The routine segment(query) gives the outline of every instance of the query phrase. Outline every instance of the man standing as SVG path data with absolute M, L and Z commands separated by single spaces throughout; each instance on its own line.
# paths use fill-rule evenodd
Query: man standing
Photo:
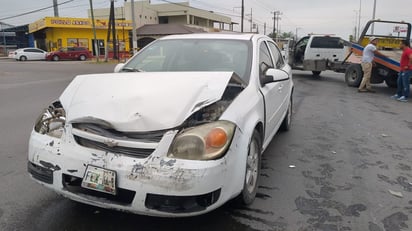
M 361 83 L 358 89 L 358 92 L 375 92 L 375 91 L 371 89 L 370 81 L 371 77 L 373 64 L 374 62 L 373 60 L 376 54 L 377 55 L 384 56 L 383 54 L 378 51 L 376 46 L 378 42 L 378 38 L 374 37 L 370 37 L 369 39 L 370 43 L 365 47 L 363 51 L 362 62 L 361 67 L 362 65 L 363 74 L 363 78 Z
M 410 78 L 412 74 L 412 50 L 410 47 L 410 42 L 407 40 L 402 40 L 400 46 L 400 47 L 403 51 L 400 62 L 400 71 L 398 76 L 397 85 L 397 92 L 392 98 L 396 99 L 402 102 L 407 102 L 408 100 L 409 95 L 410 91 Z

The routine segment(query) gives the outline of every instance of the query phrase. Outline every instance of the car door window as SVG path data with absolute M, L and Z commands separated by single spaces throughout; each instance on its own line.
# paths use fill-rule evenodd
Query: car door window
M 275 66 L 277 69 L 281 69 L 285 64 L 284 60 L 281 53 L 279 49 L 274 43 L 270 42 L 267 43 L 272 54 L 273 60 L 274 64 L 275 62 Z
M 264 77 L 266 70 L 270 68 L 273 68 L 274 66 L 270 53 L 270 52 L 265 42 L 263 42 L 260 44 L 259 55 L 259 75 L 261 80 L 263 76 Z

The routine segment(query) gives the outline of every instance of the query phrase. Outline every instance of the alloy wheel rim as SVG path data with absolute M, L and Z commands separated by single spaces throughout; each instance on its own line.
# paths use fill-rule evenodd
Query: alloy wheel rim
M 258 174 L 258 151 L 257 144 L 255 140 L 252 140 L 249 151 L 247 159 L 247 164 L 246 179 L 246 186 L 249 193 L 252 193 L 256 187 Z

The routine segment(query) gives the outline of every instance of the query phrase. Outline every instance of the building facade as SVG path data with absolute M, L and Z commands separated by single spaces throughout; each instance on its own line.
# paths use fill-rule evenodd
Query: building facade
M 149 42 L 158 38 L 159 37 L 170 34 L 181 34 L 183 30 L 189 33 L 198 33 L 192 31 L 213 32 L 224 30 L 233 31 L 233 24 L 230 17 L 223 16 L 212 12 L 192 7 L 188 2 L 178 3 L 156 4 L 152 4 L 147 0 L 135 1 L 134 6 L 134 12 L 137 31 L 137 38 L 138 47 L 141 48 Z M 115 8 L 115 18 L 120 18 L 130 20 L 132 20 L 132 11 L 131 2 L 124 2 L 124 7 Z M 103 19 L 108 17 L 110 9 L 94 9 L 94 18 Z M 170 26 L 161 26 L 169 23 Z M 91 17 L 91 13 L 89 9 L 89 17 Z M 192 30 L 187 28 L 195 28 Z
M 64 47 L 85 47 L 91 51 L 95 56 L 97 53 L 94 45 L 94 36 L 92 24 L 92 20 L 88 18 L 73 18 L 51 17 L 45 17 L 33 23 L 29 24 L 29 33 L 33 35 L 35 46 L 47 51 L 54 51 Z M 98 49 L 100 55 L 105 54 L 107 48 L 110 53 L 113 48 L 111 41 L 112 35 L 109 40 L 107 39 L 109 24 L 109 20 L 105 19 L 96 19 L 95 21 L 97 49 Z M 118 49 L 121 52 L 128 53 L 130 49 L 130 42 L 129 33 L 132 29 L 132 25 L 131 21 L 123 20 L 115 20 L 115 31 Z

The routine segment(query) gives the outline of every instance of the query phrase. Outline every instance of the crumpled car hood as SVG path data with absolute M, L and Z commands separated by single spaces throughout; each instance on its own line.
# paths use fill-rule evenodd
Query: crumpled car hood
M 141 72 L 137 73 L 119 73 L 84 75 L 77 76 L 64 91 L 60 98 L 61 103 L 66 111 L 66 119 L 68 123 L 80 122 L 103 121 L 118 131 L 128 131 L 139 132 L 163 130 L 179 126 L 194 112 L 221 99 L 227 85 L 233 74 L 232 72 Z

